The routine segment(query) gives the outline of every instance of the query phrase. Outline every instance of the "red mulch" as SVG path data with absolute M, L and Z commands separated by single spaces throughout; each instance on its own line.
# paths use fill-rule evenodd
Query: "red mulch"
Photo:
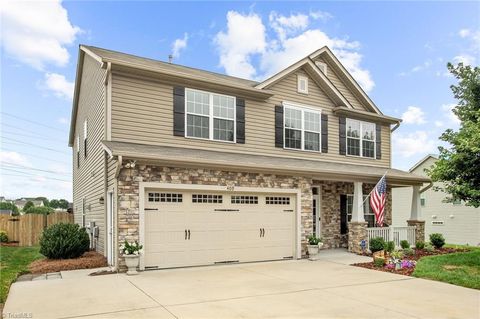
M 106 258 L 102 255 L 97 252 L 93 251 L 85 252 L 81 257 L 73 259 L 43 259 L 32 262 L 29 266 L 29 271 L 34 274 L 41 274 L 46 273 L 63 271 L 81 269 L 87 269 L 103 267 L 109 266 L 108 265 Z
M 469 250 L 467 249 L 445 248 L 440 248 L 433 251 L 429 252 L 425 250 L 420 250 L 414 249 L 414 255 L 409 256 L 405 256 L 404 259 L 413 260 L 417 261 L 421 258 L 427 256 L 440 255 L 461 252 L 465 252 Z M 415 269 L 416 268 L 404 268 L 397 270 L 384 267 L 376 267 L 373 262 L 361 263 L 357 263 L 352 265 L 355 266 L 370 269 L 387 272 L 398 274 L 402 275 L 411 276 Z
M 15 247 L 19 246 L 19 243 L 17 242 L 2 242 L 1 244 L 0 242 L 0 246 Z

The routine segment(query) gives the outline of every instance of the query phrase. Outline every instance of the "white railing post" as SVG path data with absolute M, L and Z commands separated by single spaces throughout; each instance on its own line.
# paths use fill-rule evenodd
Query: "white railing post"
M 388 229 L 388 241 L 394 241 L 394 228 L 393 226 L 389 226 Z

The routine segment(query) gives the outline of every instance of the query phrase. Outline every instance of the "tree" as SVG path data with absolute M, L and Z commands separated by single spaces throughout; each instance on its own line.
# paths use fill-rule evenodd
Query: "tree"
M 11 203 L 4 202 L 0 202 L 0 209 L 5 210 L 10 210 L 12 211 L 14 216 L 15 216 L 19 215 L 19 211 L 17 206 L 15 204 Z
M 27 214 L 39 214 L 48 215 L 54 212 L 54 209 L 50 207 L 40 206 L 36 206 L 38 207 L 31 207 L 27 210 L 24 212 Z
M 49 206 L 49 207 L 54 208 L 59 208 L 60 206 L 60 204 L 58 200 L 54 199 L 52 199 L 51 201 L 50 199 Z
M 476 207 L 480 207 L 480 85 L 480 67 L 465 66 L 461 63 L 456 66 L 449 63 L 447 67 L 458 81 L 458 85 L 452 85 L 451 88 L 454 96 L 458 101 L 458 105 L 453 109 L 453 113 L 460 119 L 460 127 L 458 131 L 448 129 L 440 136 L 440 140 L 449 143 L 448 147 L 439 147 L 439 159 L 435 164 L 428 172 L 434 182 L 442 182 L 444 186 L 436 187 L 436 190 L 442 190 L 449 194 L 446 201 L 461 200 L 465 201 L 466 205 Z
M 59 202 L 59 208 L 66 209 L 64 210 L 68 209 L 69 205 L 69 202 L 68 201 L 64 199 L 61 199 L 57 202 Z
M 25 212 L 30 208 L 35 206 L 33 202 L 31 201 L 27 201 L 23 208 L 24 213 Z

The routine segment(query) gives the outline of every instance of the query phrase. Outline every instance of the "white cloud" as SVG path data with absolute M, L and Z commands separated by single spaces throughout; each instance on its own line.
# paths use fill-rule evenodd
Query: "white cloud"
M 406 111 L 402 114 L 402 117 L 403 123 L 408 124 L 422 124 L 426 123 L 424 111 L 420 108 L 415 106 L 409 106 Z
M 399 73 L 400 76 L 405 76 L 422 71 L 429 68 L 432 64 L 433 63 L 429 60 L 428 60 L 423 63 L 415 66 L 410 69 L 410 70 Z
M 256 77 L 257 73 L 251 62 L 252 55 L 264 52 L 266 45 L 266 39 L 265 28 L 260 17 L 256 14 L 243 15 L 234 11 L 227 12 L 227 31 L 218 33 L 215 38 L 215 42 L 218 47 L 220 54 L 220 64 L 225 70 L 228 75 L 236 76 L 246 78 L 252 78 Z
M 430 153 L 436 151 L 437 144 L 435 140 L 431 139 L 426 131 L 417 131 L 413 132 L 404 134 L 398 133 L 393 134 L 392 139 L 393 148 L 393 152 L 397 155 L 397 154 L 402 157 L 411 157 L 420 154 Z
M 328 12 L 327 12 L 319 10 L 315 11 L 312 11 L 309 13 L 310 17 L 311 17 L 316 20 L 320 20 L 324 22 L 329 20 L 333 18 L 333 15 Z
M 24 156 L 16 152 L 10 151 L 0 151 L 0 163 L 9 165 L 7 164 L 9 163 L 14 164 L 31 167 L 32 166 L 28 159 Z
M 74 83 L 66 80 L 65 76 L 55 73 L 45 73 L 45 88 L 53 92 L 55 96 L 69 100 L 72 100 L 73 96 L 74 87 Z
M 81 29 L 70 22 L 67 13 L 60 0 L 44 1 L 17 1 L 7 0 L 2 2 L 0 9 L 2 24 L 2 44 L 7 54 L 22 62 L 30 65 L 38 69 L 43 69 L 45 64 L 52 63 L 59 66 L 63 66 L 67 64 L 69 60 L 69 54 L 66 47 L 74 42 Z
M 189 38 L 187 33 L 184 33 L 184 37 L 182 38 L 176 39 L 172 44 L 172 53 L 173 57 L 178 58 L 180 55 L 180 51 L 184 50 L 187 46 L 188 38 Z
M 469 54 L 460 54 L 462 55 L 458 55 L 453 58 L 453 62 L 457 64 L 459 63 L 463 63 L 465 65 L 474 65 L 476 60 L 477 59 L 473 56 Z
M 441 127 L 445 124 L 441 121 L 435 121 L 434 123 L 436 127 Z
M 458 34 L 460 34 L 458 35 L 462 38 L 465 38 L 469 36 L 471 33 L 470 29 L 461 29 Z
M 218 32 L 215 42 L 220 52 L 220 64 L 225 70 L 228 75 L 243 77 L 261 80 L 274 74 L 325 45 L 331 48 L 342 63 L 366 92 L 370 91 L 375 85 L 368 70 L 361 67 L 362 56 L 358 51 L 360 47 L 359 42 L 330 37 L 319 29 L 308 29 L 309 17 L 304 14 L 296 14 L 288 16 L 283 16 L 273 12 L 269 16 L 269 27 L 274 31 L 274 35 L 268 36 L 266 32 L 267 28 L 257 14 L 244 15 L 231 10 L 227 15 L 227 32 Z M 258 57 L 258 71 L 252 61 L 252 57 Z

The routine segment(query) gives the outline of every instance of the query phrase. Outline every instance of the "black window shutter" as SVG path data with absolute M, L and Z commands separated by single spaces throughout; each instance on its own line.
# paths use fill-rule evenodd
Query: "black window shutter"
M 339 117 L 339 154 L 342 155 L 346 155 L 346 118 L 344 117 Z
M 237 97 L 236 100 L 236 143 L 245 144 L 245 100 Z
M 340 233 L 342 234 L 346 234 L 348 229 L 347 224 L 347 195 L 346 195 L 342 194 L 344 195 L 340 195 L 340 223 L 341 221 L 340 228 Z
M 275 147 L 283 148 L 284 146 L 283 138 L 284 124 L 284 110 L 282 105 L 276 105 L 275 108 Z
M 381 159 L 382 154 L 381 153 L 381 126 L 380 124 L 376 124 L 376 159 Z
M 320 150 L 324 153 L 328 153 L 328 116 L 325 114 L 321 114 L 321 143 L 322 149 Z
M 173 87 L 173 103 L 174 119 L 173 132 L 174 136 L 185 136 L 185 87 Z

